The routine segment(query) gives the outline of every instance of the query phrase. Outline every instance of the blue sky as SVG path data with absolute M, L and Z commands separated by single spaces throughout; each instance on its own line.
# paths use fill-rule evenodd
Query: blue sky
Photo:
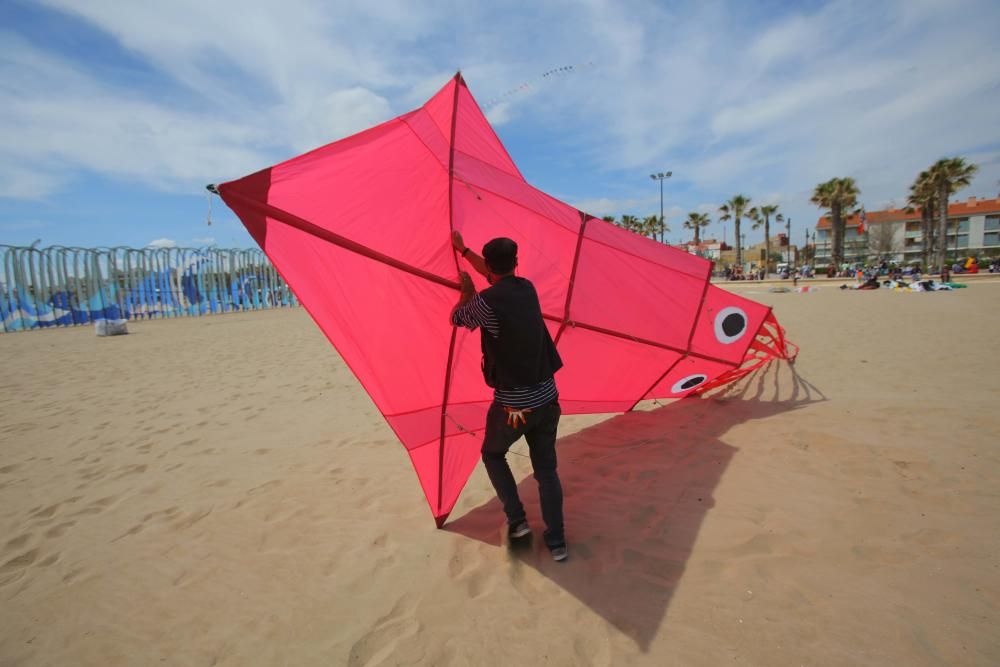
M 671 241 L 681 240 L 680 220 L 691 210 L 707 211 L 717 220 L 717 205 L 737 193 L 778 205 L 792 218 L 795 243 L 821 213 L 807 201 L 814 184 L 837 175 L 856 177 L 868 210 L 902 203 L 916 173 L 942 156 L 961 155 L 981 166 L 974 184 L 957 196 L 998 196 L 1000 178 L 1000 4 L 988 1 L 810 2 L 550 2 L 540 3 L 410 2 L 242 1 L 148 3 L 92 0 L 7 1 L 0 4 L 0 244 L 146 245 L 154 241 L 184 245 L 250 246 L 253 242 L 222 202 L 215 199 L 209 227 L 204 184 L 233 179 L 418 107 L 460 68 L 524 175 L 536 186 L 595 215 L 657 214 L 660 193 L 649 172 L 674 171 L 664 190 Z M 544 78 L 543 72 L 570 65 L 574 71 Z M 763 233 L 746 230 L 751 243 Z M 717 221 L 708 234 L 722 236 Z

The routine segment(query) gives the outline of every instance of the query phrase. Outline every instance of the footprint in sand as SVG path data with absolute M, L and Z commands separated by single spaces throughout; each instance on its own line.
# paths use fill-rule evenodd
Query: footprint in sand
M 117 496 L 108 496 L 94 501 L 93 505 L 97 505 L 103 508 L 107 508 L 118 500 Z
M 118 479 L 131 475 L 145 473 L 149 467 L 145 464 L 131 464 L 133 465 L 128 465 L 121 468 L 121 473 L 115 478 Z
M 170 525 L 173 530 L 181 530 L 186 529 L 206 518 L 213 512 L 213 507 L 208 507 L 210 508 L 189 513 Z
M 69 528 L 73 527 L 77 523 L 74 521 L 69 521 L 55 525 L 46 531 L 45 536 L 51 538 L 61 537 Z
M 36 548 L 14 557 L 4 563 L 0 568 L 0 576 L 6 575 L 28 567 L 36 561 L 40 550 Z
M 271 490 L 282 483 L 280 480 L 272 480 L 253 488 L 249 489 L 246 493 L 248 495 L 254 495 Z
M 26 533 L 8 541 L 5 546 L 5 550 L 15 550 L 21 548 L 30 540 L 32 533 Z
M 484 559 L 478 545 L 464 541 L 458 543 L 449 562 L 449 573 L 456 582 L 464 586 L 468 595 L 472 599 L 477 599 L 493 591 L 496 585 L 496 573 L 492 568 L 488 570 L 484 566 Z
M 62 503 L 56 503 L 38 510 L 29 515 L 30 517 L 36 519 L 48 519 L 54 516 L 61 504 Z
M 141 532 L 145 527 L 141 524 L 136 524 L 124 533 L 115 538 L 110 541 L 116 542 L 127 537 L 135 535 Z
M 398 600 L 389 614 L 381 618 L 359 639 L 352 645 L 347 664 L 351 667 L 369 667 L 384 663 L 405 642 L 419 633 L 423 626 L 415 617 L 416 605 L 409 595 L 405 595 Z

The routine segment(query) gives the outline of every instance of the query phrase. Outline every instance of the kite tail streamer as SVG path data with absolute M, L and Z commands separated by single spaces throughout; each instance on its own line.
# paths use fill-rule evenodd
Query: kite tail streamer
M 734 382 L 752 373 L 758 369 L 776 359 L 783 359 L 793 364 L 799 351 L 799 347 L 785 338 L 785 330 L 777 321 L 771 311 L 761 325 L 754 340 L 748 348 L 742 364 L 738 367 L 725 372 L 713 380 L 693 391 L 690 396 L 700 395 L 715 388 Z

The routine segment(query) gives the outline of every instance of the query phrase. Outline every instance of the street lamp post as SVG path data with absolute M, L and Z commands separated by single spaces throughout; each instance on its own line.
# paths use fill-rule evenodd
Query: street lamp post
M 793 262 L 792 257 L 792 248 L 791 225 L 791 219 L 789 216 L 786 220 L 786 227 L 787 247 L 788 245 L 786 262 L 791 266 Z M 797 264 L 798 262 L 794 262 Z
M 650 178 L 655 181 L 659 181 L 660 187 L 660 216 L 659 220 L 661 233 L 660 242 L 663 243 L 665 238 L 665 228 L 663 210 L 663 181 L 671 177 L 672 175 L 672 171 L 665 172 L 659 172 L 655 174 L 650 174 Z

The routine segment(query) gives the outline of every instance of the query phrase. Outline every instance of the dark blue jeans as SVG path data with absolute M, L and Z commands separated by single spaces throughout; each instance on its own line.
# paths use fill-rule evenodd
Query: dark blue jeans
M 524 422 L 518 421 L 516 426 L 510 423 L 503 406 L 495 401 L 488 410 L 482 453 L 482 457 L 487 473 L 501 503 L 510 524 L 525 520 L 526 515 L 518 494 L 517 485 L 506 459 L 506 455 L 511 446 L 524 435 L 527 442 L 535 478 L 538 484 L 542 517 L 546 526 L 544 537 L 545 543 L 550 547 L 564 544 L 563 501 L 562 489 L 557 472 L 557 462 L 555 445 L 558 423 L 562 413 L 558 401 L 523 413 Z

